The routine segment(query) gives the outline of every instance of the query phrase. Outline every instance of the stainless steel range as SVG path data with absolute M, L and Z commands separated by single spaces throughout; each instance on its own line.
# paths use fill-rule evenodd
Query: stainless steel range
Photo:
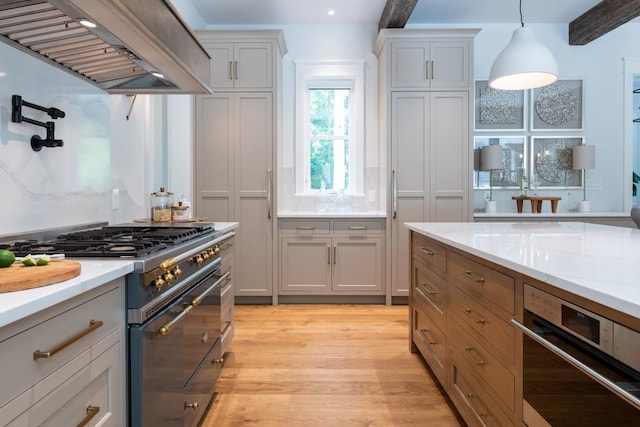
M 134 263 L 134 272 L 126 277 L 126 286 L 128 337 L 128 372 L 129 416 L 130 426 L 193 426 L 199 422 L 212 399 L 222 360 L 221 337 L 223 330 L 220 301 L 231 273 L 222 268 L 221 255 L 235 234 L 216 231 L 214 223 L 191 222 L 185 223 L 139 224 L 135 223 L 86 229 L 59 234 L 53 239 L 19 240 L 0 246 L 12 250 L 16 255 L 64 253 L 66 257 L 131 258 Z

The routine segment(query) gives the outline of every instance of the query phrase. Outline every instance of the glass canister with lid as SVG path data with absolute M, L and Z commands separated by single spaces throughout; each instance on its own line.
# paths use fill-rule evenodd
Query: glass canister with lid
M 151 220 L 155 222 L 170 222 L 172 218 L 173 193 L 165 191 L 164 187 L 160 187 L 160 191 L 151 193 L 150 198 L 150 206 Z

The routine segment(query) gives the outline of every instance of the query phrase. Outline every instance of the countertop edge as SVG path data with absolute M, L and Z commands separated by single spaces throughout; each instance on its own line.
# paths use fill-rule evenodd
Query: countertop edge
M 278 219 L 306 219 L 311 218 L 334 219 L 386 219 L 386 213 L 379 211 L 357 212 L 329 212 L 307 211 L 282 211 L 277 214 Z

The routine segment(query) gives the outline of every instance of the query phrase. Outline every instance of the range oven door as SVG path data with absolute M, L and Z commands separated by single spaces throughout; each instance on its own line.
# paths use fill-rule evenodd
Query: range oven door
M 524 317 L 524 326 L 515 320 L 511 321 L 523 332 L 523 393 L 524 401 L 523 416 L 525 425 L 530 427 L 547 426 L 561 427 L 566 426 L 586 427 L 621 426 L 640 425 L 640 373 L 616 360 L 610 356 L 576 338 L 549 322 L 527 310 Z
M 220 358 L 215 356 L 220 337 L 220 288 L 226 280 L 226 275 L 220 276 L 218 270 L 208 275 L 183 295 L 175 300 L 166 308 L 141 325 L 129 325 L 130 426 L 186 425 L 185 420 L 200 419 L 213 394 L 220 368 L 202 368 L 206 361 L 214 363 Z M 197 384 L 197 399 L 194 395 L 193 384 Z

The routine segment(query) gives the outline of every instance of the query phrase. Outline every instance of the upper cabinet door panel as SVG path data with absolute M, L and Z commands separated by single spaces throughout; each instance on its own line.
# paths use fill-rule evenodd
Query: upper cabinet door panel
M 429 87 L 429 82 L 427 74 L 428 57 L 429 53 L 429 43 L 421 42 L 393 42 L 391 54 L 392 55 L 391 66 L 391 85 L 396 88 L 409 87 L 425 88 Z
M 233 75 L 233 43 L 215 43 L 208 47 L 207 50 L 211 56 L 210 67 L 210 80 L 212 88 L 233 88 L 234 84 Z
M 432 42 L 430 48 L 430 57 L 431 61 L 430 68 L 430 87 L 434 89 L 437 88 L 447 89 L 454 88 L 466 88 L 470 86 L 469 73 L 469 43 L 465 41 L 447 42 Z
M 235 43 L 234 51 L 235 85 L 236 88 L 273 88 L 272 43 Z

